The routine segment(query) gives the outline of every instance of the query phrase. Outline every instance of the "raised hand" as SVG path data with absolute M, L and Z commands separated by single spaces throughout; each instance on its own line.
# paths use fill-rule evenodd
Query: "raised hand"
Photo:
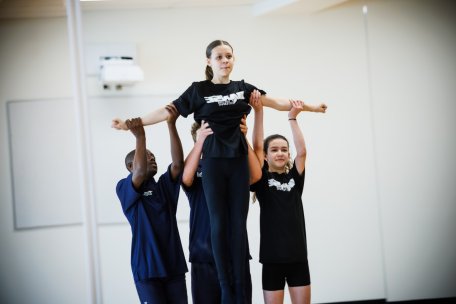
M 179 113 L 177 109 L 173 103 L 166 105 L 165 108 L 167 110 L 169 114 L 167 118 L 167 123 L 170 124 L 175 124 L 176 121 L 180 114 Z
M 263 106 L 263 105 L 261 101 L 261 94 L 258 90 L 254 90 L 251 94 L 250 97 L 249 102 L 251 106 L 255 109 L 259 109 L 258 108 Z
M 139 118 L 128 119 L 125 123 L 128 129 L 132 132 L 135 137 L 137 138 L 141 136 L 145 136 L 145 133 L 141 118 L 137 117 Z
M 245 135 L 243 136 L 247 136 L 248 126 L 247 128 L 246 120 L 246 116 L 245 114 L 241 120 L 240 127 L 241 132 Z
M 208 123 L 203 120 L 201 122 L 201 126 L 197 131 L 197 137 L 196 135 L 197 140 L 202 140 L 204 143 L 205 138 L 208 136 L 213 134 L 213 132 Z
M 299 113 L 303 110 L 304 104 L 304 102 L 299 100 L 294 100 L 290 99 L 290 102 L 292 107 L 289 112 L 288 114 L 288 118 L 291 119 L 295 119 Z

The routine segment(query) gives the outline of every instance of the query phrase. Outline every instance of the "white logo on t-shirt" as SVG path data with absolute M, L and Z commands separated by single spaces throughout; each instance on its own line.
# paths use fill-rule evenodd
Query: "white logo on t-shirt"
M 244 91 L 239 91 L 241 92 L 233 93 L 228 95 L 222 96 L 224 95 L 216 95 L 205 97 L 204 97 L 207 103 L 213 103 L 217 102 L 219 106 L 223 106 L 235 104 L 237 100 L 241 100 L 245 99 L 244 96 Z
M 143 196 L 150 196 L 154 193 L 153 192 L 152 190 L 148 191 L 147 191 L 143 193 Z
M 293 187 L 295 186 L 295 182 L 293 178 L 287 183 L 282 184 L 274 179 L 269 179 L 268 182 L 269 187 L 276 187 L 278 191 L 279 190 L 282 191 L 286 191 L 290 192 Z

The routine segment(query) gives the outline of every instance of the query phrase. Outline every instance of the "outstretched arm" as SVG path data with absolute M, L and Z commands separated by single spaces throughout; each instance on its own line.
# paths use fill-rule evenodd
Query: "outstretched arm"
M 182 172 L 184 166 L 183 157 L 183 151 L 181 141 L 178 134 L 175 123 L 179 115 L 178 111 L 173 104 L 168 104 L 165 108 L 169 114 L 167 120 L 168 128 L 170 137 L 171 153 L 172 160 L 171 169 L 171 176 L 174 181 Z
M 184 186 L 189 187 L 193 184 L 194 177 L 197 170 L 199 161 L 201 157 L 202 150 L 204 142 L 207 136 L 213 134 L 213 131 L 209 128 L 209 124 L 203 120 L 200 128 L 197 132 L 197 139 L 192 149 L 188 155 L 185 161 L 184 169 L 182 178 L 182 182 Z
M 136 149 L 133 161 L 131 170 L 132 174 L 132 182 L 135 189 L 138 190 L 146 178 L 147 174 L 147 162 L 146 143 L 146 139 L 144 129 L 142 125 L 141 118 L 135 118 L 126 121 L 126 124 L 135 137 L 136 139 Z
M 143 126 L 151 125 L 164 121 L 168 120 L 169 116 L 169 112 L 167 110 L 167 106 L 165 106 L 154 110 L 141 118 Z M 119 130 L 128 130 L 128 127 L 125 121 L 119 118 L 114 118 L 112 121 L 111 127 L 116 129 Z
M 266 95 L 261 95 L 261 101 L 263 105 L 264 106 L 268 107 L 273 108 L 280 111 L 287 111 L 291 110 L 292 106 L 291 100 L 283 98 L 276 98 L 270 97 Z M 302 111 L 315 112 L 325 113 L 327 108 L 326 104 L 323 103 L 315 105 L 309 104 L 302 102 Z
M 288 112 L 288 118 L 292 132 L 293 139 L 296 150 L 295 167 L 300 175 L 304 171 L 306 158 L 306 147 L 303 134 L 301 130 L 297 121 L 297 117 L 301 111 L 302 105 L 302 101 L 292 101 L 293 108 Z

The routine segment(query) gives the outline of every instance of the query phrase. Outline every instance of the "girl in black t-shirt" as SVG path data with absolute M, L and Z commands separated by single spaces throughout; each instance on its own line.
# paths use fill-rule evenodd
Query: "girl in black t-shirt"
M 263 265 L 262 280 L 264 300 L 266 304 L 275 303 L 283 303 L 285 282 L 288 284 L 291 299 L 293 304 L 300 303 L 310 304 L 310 277 L 307 256 L 306 236 L 304 214 L 301 196 L 303 191 L 305 172 L 306 150 L 304 138 L 296 119 L 301 110 L 302 102 L 293 101 L 293 107 L 289 112 L 288 117 L 296 150 L 296 157 L 291 165 L 288 140 L 284 136 L 276 134 L 268 137 L 263 141 L 263 118 L 262 105 L 253 102 L 255 113 L 255 121 L 253 133 L 253 145 L 261 166 L 262 178 L 249 188 L 255 193 L 260 205 L 260 261 Z
M 217 40 L 210 43 L 206 50 L 207 65 L 206 70 L 206 80 L 193 83 L 179 98 L 173 101 L 180 114 L 185 117 L 192 113 L 196 122 L 207 121 L 214 134 L 206 138 L 203 148 L 203 185 L 208 207 L 211 224 L 211 237 L 214 256 L 222 292 L 222 304 L 230 303 L 242 303 L 244 287 L 244 272 L 246 245 L 246 225 L 249 197 L 249 174 L 247 156 L 247 142 L 238 128 L 242 117 L 250 112 L 249 98 L 256 87 L 242 81 L 230 81 L 230 75 L 234 65 L 233 49 L 227 41 Z M 290 101 L 286 99 L 267 97 L 265 92 L 260 90 L 261 94 L 260 99 L 263 105 L 287 112 L 291 107 Z M 142 117 L 143 125 L 150 125 L 166 120 L 168 114 L 164 106 Z M 317 106 L 302 104 L 302 110 L 316 112 L 325 112 L 326 106 L 322 104 Z M 118 118 L 114 118 L 111 127 L 127 130 L 125 122 Z M 229 241 L 226 235 L 231 235 Z M 230 234 L 226 233 L 229 228 Z

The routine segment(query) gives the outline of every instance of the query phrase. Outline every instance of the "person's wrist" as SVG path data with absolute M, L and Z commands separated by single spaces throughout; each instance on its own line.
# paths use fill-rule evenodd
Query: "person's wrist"
M 290 121 L 294 121 L 292 120 L 296 121 L 296 117 L 288 117 L 289 122 Z

